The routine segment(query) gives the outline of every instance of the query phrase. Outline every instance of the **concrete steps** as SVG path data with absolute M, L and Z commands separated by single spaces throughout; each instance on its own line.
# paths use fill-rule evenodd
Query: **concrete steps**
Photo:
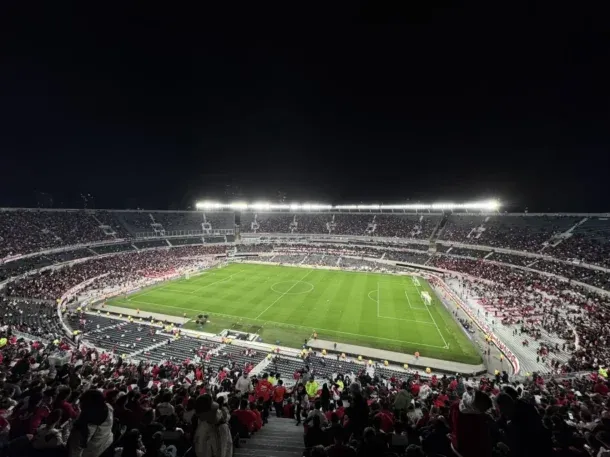
M 304 449 L 303 436 L 303 426 L 295 426 L 295 420 L 286 418 L 277 418 L 270 415 L 269 421 L 260 431 L 256 433 L 249 439 L 241 440 L 241 447 L 234 450 L 234 457 L 301 457 Z

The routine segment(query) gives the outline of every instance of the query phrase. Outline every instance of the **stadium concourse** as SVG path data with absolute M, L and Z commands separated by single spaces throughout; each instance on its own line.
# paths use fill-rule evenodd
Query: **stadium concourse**
M 182 455 L 194 444 L 196 455 L 301 455 L 376 455 L 445 456 L 530 455 L 602 455 L 610 448 L 607 367 L 609 359 L 610 221 L 605 214 L 514 214 L 450 212 L 354 211 L 335 209 L 324 211 L 197 211 L 191 212 L 0 209 L 0 242 L 1 318 L 0 351 L 3 413 L 0 417 L 2 452 L 15 456 L 51 453 L 97 457 L 118 449 L 117 454 Z M 83 312 L 78 302 L 124 293 L 150 283 L 191 275 L 216 265 L 244 257 L 276 263 L 295 263 L 389 273 L 419 270 L 436 276 L 462 304 L 456 318 L 467 332 L 483 328 L 495 344 L 518 361 L 520 372 L 473 376 L 433 373 L 433 377 L 376 362 L 369 367 L 348 356 L 293 352 L 274 354 L 243 342 L 232 344 L 218 336 L 194 337 L 149 320 Z M 305 430 L 286 426 L 305 422 Z

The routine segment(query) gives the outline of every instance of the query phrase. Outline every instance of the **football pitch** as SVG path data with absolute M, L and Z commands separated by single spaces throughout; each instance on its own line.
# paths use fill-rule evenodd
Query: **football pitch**
M 408 276 L 255 264 L 235 263 L 224 267 L 212 269 L 198 276 L 170 281 L 140 291 L 126 297 L 116 297 L 108 301 L 109 305 L 138 309 L 144 317 L 146 311 L 191 318 L 185 327 L 215 333 L 225 329 L 230 329 L 259 334 L 264 342 L 300 348 L 315 330 L 321 339 L 413 354 L 417 350 L 422 356 L 473 364 L 481 363 L 481 357 L 474 346 L 424 279 Z M 194 321 L 199 314 L 207 314 L 210 321 L 200 328 Z M 428 292 L 432 298 L 430 306 L 424 303 L 421 292 Z

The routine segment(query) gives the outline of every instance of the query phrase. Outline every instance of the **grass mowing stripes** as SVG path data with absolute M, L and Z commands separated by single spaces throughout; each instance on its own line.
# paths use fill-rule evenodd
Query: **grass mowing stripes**
M 423 356 L 468 363 L 480 363 L 481 359 L 476 349 L 423 278 L 414 281 L 411 277 L 346 271 L 235 263 L 225 267 L 211 270 L 199 276 L 167 282 L 138 292 L 127 297 L 117 297 L 108 301 L 110 305 L 140 309 L 142 315 L 146 316 L 146 311 L 195 318 L 200 314 L 209 314 L 210 320 L 202 330 L 215 333 L 227 328 L 258 334 L 268 343 L 299 347 L 317 330 L 318 338 L 400 352 L 413 353 L 417 350 Z M 428 291 L 433 298 L 431 306 L 426 306 L 421 297 L 421 291 Z M 187 327 L 195 328 L 195 323 L 188 323 Z

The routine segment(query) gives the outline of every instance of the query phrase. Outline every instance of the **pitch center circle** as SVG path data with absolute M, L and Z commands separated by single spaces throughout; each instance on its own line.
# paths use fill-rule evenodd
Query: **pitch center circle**
M 308 293 L 314 290 L 314 285 L 308 282 L 299 281 L 295 280 L 290 280 L 288 281 L 283 281 L 275 283 L 271 286 L 271 290 L 278 293 L 286 295 L 292 295 L 303 294 Z

